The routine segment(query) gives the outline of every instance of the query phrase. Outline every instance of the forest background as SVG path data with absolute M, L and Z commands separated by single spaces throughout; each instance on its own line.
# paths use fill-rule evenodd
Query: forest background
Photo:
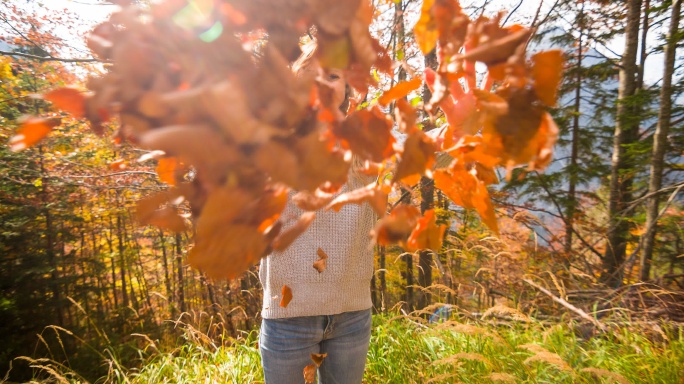
M 375 312 L 408 314 L 415 321 L 426 321 L 439 310 L 446 316 L 476 318 L 498 314 L 502 321 L 519 315 L 534 318 L 589 315 L 590 333 L 609 319 L 684 321 L 684 233 L 682 229 L 682 151 L 684 147 L 683 68 L 682 54 L 681 1 L 628 0 L 617 2 L 559 0 L 549 4 L 505 4 L 504 25 L 517 23 L 538 28 L 532 47 L 562 48 L 566 61 L 558 106 L 550 110 L 561 129 L 553 163 L 543 174 L 516 169 L 510 181 L 503 180 L 491 188 L 501 233 L 495 238 L 473 211 L 454 206 L 426 181 L 410 194 L 415 204 L 435 207 L 439 223 L 449 223 L 442 251 L 410 254 L 398 247 L 376 247 L 376 273 L 371 284 Z M 201 329 L 207 338 L 226 343 L 259 325 L 261 294 L 255 268 L 232 281 L 213 281 L 185 265 L 185 256 L 192 245 L 192 232 L 173 233 L 135 223 L 134 206 L 141 197 L 166 188 L 154 160 L 137 162 L 144 151 L 127 145 L 112 146 L 110 137 L 97 137 L 84 122 L 52 110 L 48 102 L 34 96 L 63 85 L 82 85 L 86 77 L 107 70 L 79 41 L 90 27 L 74 4 L 84 7 L 111 7 L 104 2 L 73 1 L 65 9 L 29 1 L 5 1 L 0 11 L 0 186 L 0 309 L 0 373 L 12 369 L 10 379 L 21 380 L 36 374 L 20 356 L 50 357 L 94 380 L 106 374 L 107 367 L 99 365 L 104 349 L 132 367 L 140 363 L 139 350 L 151 339 L 158 345 L 176 345 L 186 329 Z M 410 0 L 376 1 L 372 32 L 401 65 L 391 77 L 375 73 L 380 85 L 361 105 L 375 104 L 383 89 L 405 80 L 410 72 L 421 72 L 436 60 L 418 49 L 413 32 L 423 2 Z M 63 123 L 36 146 L 15 153 L 8 144 L 26 114 L 60 117 Z M 501 8 L 493 2 L 463 3 L 470 18 L 495 15 Z M 428 89 L 408 95 L 412 104 L 424 102 Z M 424 129 L 434 123 L 425 117 Z

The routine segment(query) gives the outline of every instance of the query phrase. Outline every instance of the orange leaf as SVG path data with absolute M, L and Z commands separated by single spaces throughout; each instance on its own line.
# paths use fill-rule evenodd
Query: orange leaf
M 561 81 L 563 69 L 563 54 L 561 50 L 552 50 L 538 53 L 532 56 L 532 77 L 534 81 L 534 89 L 541 102 L 548 106 L 555 106 L 557 97 L 557 91 Z
M 173 190 L 161 192 L 147 196 L 139 201 L 136 208 L 136 218 L 143 224 L 148 225 L 152 225 L 171 230 L 175 232 L 180 232 L 186 230 L 186 221 L 178 213 L 177 209 L 174 205 L 174 201 L 178 198 L 178 191 Z
M 434 3 L 434 0 L 424 0 L 422 6 L 420 17 L 414 28 L 414 32 L 416 37 L 416 40 L 423 54 L 427 55 L 429 53 L 435 48 L 439 35 L 438 34 L 436 23 L 432 15 L 432 7 Z
M 315 377 L 317 368 L 315 364 L 308 364 L 303 370 L 303 377 L 304 375 L 305 384 L 313 384 L 315 380 Z
M 254 226 L 248 225 L 237 224 L 220 226 L 202 236 L 198 234 L 195 239 L 195 246 L 188 252 L 188 263 L 193 267 L 205 272 L 209 278 L 214 279 L 224 278 L 231 279 L 237 277 L 263 257 L 267 250 L 267 243 L 265 237 Z
M 165 158 L 158 159 L 158 164 L 156 168 L 156 172 L 159 176 L 160 180 L 172 186 L 176 185 L 175 173 L 178 163 L 176 158 L 172 157 Z
M 83 93 L 75 88 L 64 87 L 55 89 L 43 95 L 43 98 L 53 103 L 56 107 L 69 113 L 76 118 L 80 118 L 84 116 L 85 112 L 85 98 Z
M 318 254 L 319 259 L 313 263 L 313 268 L 317 270 L 320 274 L 321 273 L 325 270 L 327 266 L 327 262 L 326 261 L 328 257 L 328 255 L 319 247 L 317 251 L 317 256 Z
M 399 83 L 383 93 L 383 95 L 378 99 L 378 103 L 384 106 L 388 104 L 392 101 L 407 96 L 410 92 L 416 90 L 422 84 L 422 80 L 419 76 L 410 80 Z
M 327 353 L 318 354 L 314 353 L 311 353 L 310 355 L 311 359 L 317 367 L 321 367 L 320 366 L 325 358 L 327 357 Z
M 489 197 L 489 193 L 484 183 L 463 167 L 463 165 L 457 164 L 451 169 L 451 173 L 441 170 L 436 170 L 433 176 L 435 187 L 439 189 L 456 204 L 466 208 L 474 208 L 478 213 L 483 221 L 494 233 L 498 235 L 498 226 L 493 206 Z
M 36 144 L 37 143 L 50 133 L 53 128 L 61 124 L 61 120 L 57 118 L 42 118 L 28 117 L 21 125 L 21 126 L 17 133 L 9 140 L 10 149 L 15 152 L 25 149 Z
M 419 219 L 417 224 L 408 239 L 406 245 L 406 249 L 411 252 L 423 249 L 429 249 L 436 253 L 441 249 L 444 233 L 447 227 L 446 225 L 437 226 L 433 208 L 424 213 L 423 217 Z
M 305 211 L 315 211 L 320 209 L 324 207 L 331 202 L 334 196 L 333 194 L 324 192 L 318 189 L 313 193 L 306 191 L 301 191 L 295 194 L 292 198 L 292 202 L 299 208 Z
M 390 245 L 394 243 L 404 243 L 413 230 L 420 216 L 420 211 L 416 207 L 405 204 L 400 204 L 393 209 L 390 214 L 378 221 L 373 231 L 373 237 L 378 245 Z
M 422 131 L 416 130 L 409 135 L 405 142 L 400 161 L 397 165 L 397 169 L 394 176 L 396 180 L 401 180 L 409 176 L 424 175 L 426 171 L 432 168 L 434 164 L 436 147 L 433 140 Z
M 127 164 L 125 160 L 121 159 L 117 159 L 109 164 L 110 168 L 115 171 L 119 171 L 124 170 L 127 166 Z
M 279 302 L 280 307 L 286 308 L 291 301 L 293 297 L 291 288 L 286 285 L 283 285 L 281 292 L 281 299 L 280 304 Z
M 300 217 L 298 221 L 292 226 L 288 228 L 281 233 L 276 238 L 273 242 L 272 246 L 274 251 L 282 251 L 286 249 L 300 235 L 305 232 L 308 227 L 314 219 L 316 215 L 315 212 L 304 212 Z

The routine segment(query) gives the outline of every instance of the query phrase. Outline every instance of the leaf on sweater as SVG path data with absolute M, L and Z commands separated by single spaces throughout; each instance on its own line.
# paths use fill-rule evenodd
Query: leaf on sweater
M 304 233 L 316 216 L 315 212 L 304 212 L 295 224 L 281 232 L 274 240 L 272 246 L 274 251 L 283 251 L 295 241 L 298 236 Z
M 328 255 L 319 247 L 317 251 L 318 259 L 318 260 L 313 263 L 313 268 L 317 270 L 319 272 L 317 273 L 322 273 L 326 268 L 327 267 L 327 263 Z
M 418 208 L 407 204 L 399 204 L 385 217 L 378 221 L 373 231 L 373 238 L 378 245 L 390 245 L 394 243 L 405 243 L 415 226 L 420 216 L 420 212 Z
M 281 300 L 279 304 L 280 307 L 286 308 L 289 304 L 291 301 L 293 297 L 292 291 L 290 287 L 284 284 L 281 290 Z
M 436 253 L 440 251 L 444 234 L 447 228 L 447 225 L 436 225 L 434 210 L 430 209 L 425 212 L 422 218 L 420 218 L 408 239 L 406 245 L 406 249 L 411 252 L 424 249 L 429 249 Z

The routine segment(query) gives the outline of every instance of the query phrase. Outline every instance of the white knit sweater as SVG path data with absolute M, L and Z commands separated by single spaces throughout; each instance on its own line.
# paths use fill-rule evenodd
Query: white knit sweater
M 369 234 L 377 217 L 368 203 L 362 205 L 350 204 L 344 206 L 339 212 L 319 210 L 316 217 L 306 232 L 299 236 L 285 251 L 273 253 L 261 260 L 259 275 L 263 288 L 262 317 L 267 319 L 336 314 L 371 308 L 370 282 L 373 272 L 373 248 Z M 293 224 L 303 211 L 290 202 L 281 216 L 285 222 L 284 229 Z M 319 246 L 328 256 L 326 269 L 320 274 L 313 267 L 313 263 L 318 260 L 317 250 Z M 281 291 L 284 284 L 291 288 L 293 298 L 286 308 L 280 307 Z M 365 181 L 363 177 L 350 177 L 348 183 L 341 189 L 341 193 L 363 186 Z

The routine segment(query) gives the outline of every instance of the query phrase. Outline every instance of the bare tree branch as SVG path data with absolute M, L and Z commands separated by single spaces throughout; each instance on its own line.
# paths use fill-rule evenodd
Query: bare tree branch
M 71 63 L 94 62 L 105 63 L 106 61 L 94 58 L 82 58 L 74 59 L 64 58 L 60 58 L 52 56 L 40 56 L 29 54 L 17 52 L 0 51 L 0 56 L 15 56 L 24 57 L 44 62 L 53 61 Z

